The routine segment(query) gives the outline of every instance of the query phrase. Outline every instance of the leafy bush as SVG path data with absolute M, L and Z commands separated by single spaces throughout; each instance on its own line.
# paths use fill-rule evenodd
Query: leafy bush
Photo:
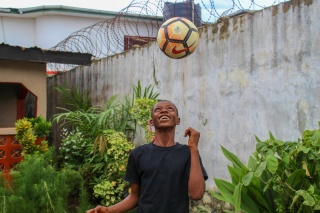
M 143 91 L 141 85 L 140 81 L 139 79 L 137 86 L 133 86 L 134 91 L 133 95 L 133 99 L 144 98 L 150 99 L 155 101 L 160 94 L 159 92 L 154 92 L 154 86 L 151 85 L 151 84 L 143 89 Z
M 153 106 L 153 105 L 157 103 L 157 100 L 155 100 L 147 98 L 137 98 L 133 107 L 131 111 L 132 114 L 134 119 L 136 119 L 138 124 L 144 129 L 145 134 L 145 138 L 147 142 L 151 142 L 154 136 L 154 133 L 151 132 L 149 128 L 149 120 L 151 117 L 151 109 Z
M 22 155 L 24 156 L 27 154 L 32 154 L 36 152 L 45 153 L 48 149 L 48 141 L 43 139 L 39 145 L 36 144 L 36 140 L 45 136 L 49 135 L 52 126 L 51 122 L 47 122 L 43 117 L 40 116 L 36 118 L 23 118 L 16 121 L 15 126 L 17 134 L 15 136 L 20 144 L 21 144 L 23 148 Z
M 78 169 L 85 182 L 86 192 L 89 194 L 93 193 L 95 197 L 91 201 L 92 203 L 108 205 L 120 201 L 127 193 L 128 185 L 123 179 L 130 150 L 135 146 L 130 141 L 134 139 L 138 119 L 142 122 L 143 113 L 147 111 L 147 120 L 143 123 L 148 125 L 148 120 L 153 103 L 145 105 L 139 107 L 138 104 L 144 104 L 154 100 L 158 97 L 159 93 L 155 93 L 151 85 L 143 89 L 139 81 L 137 86 L 133 87 L 133 93 L 132 97 L 126 96 L 124 101 L 120 101 L 117 95 L 112 96 L 104 106 L 91 106 L 87 95 L 77 90 L 75 94 L 75 100 L 72 100 L 73 97 L 71 89 L 59 87 L 57 88 L 65 97 L 67 108 L 58 108 L 64 111 L 54 115 L 53 122 L 69 130 L 63 132 L 63 137 L 60 150 L 62 164 L 64 167 Z M 140 111 L 134 115 L 138 117 L 133 118 L 132 110 L 133 106 Z M 143 99 L 140 103 L 138 99 Z
M 90 95 L 88 91 L 83 91 L 83 87 L 75 86 L 75 88 L 71 88 L 69 84 L 66 81 L 64 86 L 60 85 L 54 88 L 63 95 L 63 103 L 64 103 L 70 108 L 74 111 L 79 110 L 84 110 L 84 111 L 88 110 L 91 106 L 91 99 Z
M 30 118 L 29 120 L 31 123 L 33 128 L 33 132 L 37 137 L 42 138 L 49 135 L 51 131 L 52 124 L 51 122 L 47 122 L 42 116 L 39 116 L 35 118 Z
M 22 162 L 17 165 L 14 171 L 11 172 L 12 182 L 11 184 L 5 184 L 5 179 L 1 177 L 0 198 L 0 208 L 2 213 L 17 213 L 26 212 L 30 213 L 47 212 L 69 212 L 68 205 L 69 196 L 79 194 L 82 189 L 82 178 L 80 174 L 74 170 L 69 170 L 65 169 L 58 172 L 52 164 L 51 166 L 52 158 L 52 150 L 43 155 L 44 154 L 39 154 L 27 155 Z
M 99 150 L 103 157 L 104 157 L 105 161 L 95 165 L 98 169 L 98 167 L 104 167 L 104 174 L 100 178 L 101 182 L 94 186 L 94 193 L 95 197 L 102 199 L 102 204 L 108 206 L 116 203 L 122 200 L 124 196 L 125 189 L 129 188 L 128 187 L 128 183 L 125 181 L 123 179 L 125 173 L 128 156 L 130 151 L 134 148 L 133 144 L 127 141 L 126 137 L 123 133 L 112 130 L 106 130 L 102 133 L 105 138 L 102 143 L 96 143 L 95 148 Z
M 59 149 L 60 156 L 62 157 L 63 166 L 67 166 L 68 168 L 77 169 L 83 164 L 90 161 L 91 156 L 92 152 L 92 139 L 85 137 L 82 132 L 78 131 L 78 128 L 74 131 L 70 132 L 67 131 L 67 129 L 63 129 L 62 136 L 63 137 L 62 141 L 61 146 Z
M 302 212 L 306 213 L 313 212 L 319 212 L 320 208 L 320 129 L 316 130 L 305 130 L 302 137 L 303 138 L 293 142 L 277 140 L 270 132 L 270 139 L 263 141 L 256 137 L 257 142 L 256 151 L 250 156 L 247 167 L 239 160 L 237 156 L 222 147 L 223 153 L 232 164 L 228 169 L 231 176 L 231 183 L 220 179 L 214 179 L 220 194 L 212 192 L 215 197 L 221 200 L 233 204 L 236 212 L 241 209 L 249 213 L 268 212 L 272 213 L 277 212 Z

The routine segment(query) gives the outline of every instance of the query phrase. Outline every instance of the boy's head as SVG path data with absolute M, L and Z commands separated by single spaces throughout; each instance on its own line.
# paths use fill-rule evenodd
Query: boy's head
M 151 110 L 151 117 L 152 117 L 155 106 L 159 103 L 164 102 L 168 102 L 172 104 L 175 108 L 177 115 L 178 118 L 179 116 L 178 109 L 174 103 L 168 100 L 160 100 L 155 104 L 154 105 Z
M 173 127 L 180 124 L 180 120 L 177 107 L 171 101 L 165 100 L 160 100 L 160 101 L 156 103 L 153 107 L 151 111 L 151 118 L 149 122 L 152 125 L 159 128 L 166 128 Z

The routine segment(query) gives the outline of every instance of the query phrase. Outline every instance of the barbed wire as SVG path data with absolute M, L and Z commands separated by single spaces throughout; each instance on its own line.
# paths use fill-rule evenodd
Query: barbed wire
M 260 10 L 273 5 L 287 1 L 285 0 L 196 0 L 176 1 L 162 0 L 133 0 L 128 6 L 124 8 L 113 18 L 102 21 L 74 32 L 69 36 L 50 49 L 53 50 L 74 52 L 87 53 L 92 54 L 94 60 L 119 53 L 131 48 L 133 45 L 141 45 L 155 40 L 158 30 L 163 22 L 171 17 L 177 16 L 181 16 L 185 17 L 193 14 L 194 20 L 198 22 L 198 27 L 205 24 L 213 23 L 223 16 L 231 16 L 232 14 L 240 12 Z M 49 64 L 49 69 L 58 71 L 70 69 L 73 65 Z

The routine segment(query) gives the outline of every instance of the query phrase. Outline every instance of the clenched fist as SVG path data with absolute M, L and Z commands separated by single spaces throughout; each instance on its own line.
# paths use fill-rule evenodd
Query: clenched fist
M 189 128 L 185 130 L 184 136 L 186 137 L 189 136 L 188 145 L 190 148 L 194 148 L 196 149 L 198 148 L 198 144 L 200 136 L 200 132 L 199 132 L 194 129 L 190 127 Z

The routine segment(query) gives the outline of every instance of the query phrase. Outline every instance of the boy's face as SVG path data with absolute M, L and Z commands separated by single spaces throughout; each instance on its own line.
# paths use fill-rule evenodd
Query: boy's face
M 152 118 L 150 121 L 155 127 L 156 128 L 160 128 L 175 127 L 175 126 L 180 124 L 180 119 L 177 114 L 177 109 L 173 103 L 167 101 L 163 101 L 156 104 L 155 104 L 152 110 Z

